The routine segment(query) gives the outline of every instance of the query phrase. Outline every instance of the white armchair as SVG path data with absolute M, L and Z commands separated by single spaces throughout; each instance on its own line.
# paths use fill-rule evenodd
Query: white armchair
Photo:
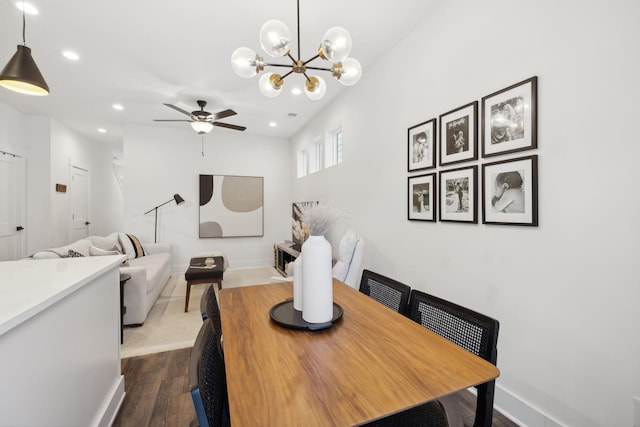
M 364 242 L 353 230 L 348 230 L 342 238 L 339 247 L 338 260 L 334 265 L 332 274 L 334 278 L 342 281 L 355 289 L 359 288 L 362 266 Z

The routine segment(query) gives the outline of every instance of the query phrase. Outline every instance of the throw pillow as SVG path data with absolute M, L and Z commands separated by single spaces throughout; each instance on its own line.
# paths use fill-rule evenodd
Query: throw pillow
M 99 256 L 114 255 L 118 255 L 121 253 L 120 252 L 114 249 L 115 250 L 105 250 L 98 247 L 92 245 L 92 246 L 89 247 L 89 252 L 91 256 Z
M 75 251 L 69 248 L 67 257 L 69 258 L 78 257 L 83 257 L 85 256 L 81 253 Z
M 127 234 L 132 244 L 133 244 L 136 255 L 135 257 L 137 258 L 142 257 L 146 255 L 143 247 L 139 240 L 136 236 L 131 234 Z
M 120 243 L 123 249 L 129 260 L 144 256 L 145 256 L 144 250 L 138 238 L 134 234 L 129 234 L 119 233 L 119 237 Z

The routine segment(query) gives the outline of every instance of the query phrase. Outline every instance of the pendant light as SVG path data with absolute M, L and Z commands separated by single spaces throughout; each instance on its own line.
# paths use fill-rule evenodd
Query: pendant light
M 22 7 L 23 23 L 23 44 L 17 46 L 17 51 L 9 61 L 0 74 L 0 85 L 10 90 L 27 95 L 44 96 L 49 94 L 49 88 L 44 78 L 40 72 L 31 54 L 31 49 L 26 46 L 25 31 L 26 23 L 24 7 Z
M 231 59 L 232 67 L 236 74 L 245 78 L 250 78 L 265 70 L 265 66 L 285 68 L 283 74 L 275 73 L 264 73 L 259 80 L 259 89 L 264 96 L 272 98 L 281 94 L 284 83 L 284 79 L 293 74 L 301 74 L 305 77 L 304 91 L 307 97 L 312 100 L 322 99 L 326 92 L 327 86 L 323 78 L 308 74 L 308 71 L 327 71 L 344 86 L 354 86 L 361 78 L 362 70 L 359 60 L 349 57 L 352 44 L 352 40 L 348 31 L 341 27 L 333 27 L 326 31 L 322 38 L 316 55 L 305 61 L 301 60 L 300 49 L 300 2 L 297 0 L 297 59 L 291 55 L 291 30 L 280 20 L 269 20 L 262 27 L 259 34 L 259 41 L 264 51 L 271 57 L 288 57 L 291 63 L 287 64 L 265 62 L 263 58 L 250 48 L 240 47 L 233 52 Z M 318 67 L 309 65 L 316 59 L 326 60 L 332 66 Z

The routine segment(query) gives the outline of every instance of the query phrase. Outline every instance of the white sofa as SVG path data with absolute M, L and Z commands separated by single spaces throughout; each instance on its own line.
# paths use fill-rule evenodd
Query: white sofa
M 149 312 L 170 278 L 171 272 L 171 245 L 164 243 L 141 243 L 145 256 L 136 255 L 134 246 L 125 233 L 113 233 L 107 236 L 91 236 L 77 241 L 63 247 L 48 249 L 34 253 L 31 257 L 35 259 L 81 256 L 126 255 L 127 259 L 120 268 L 120 272 L 131 276 L 124 286 L 124 303 L 126 310 L 123 321 L 123 325 L 140 325 L 144 323 Z

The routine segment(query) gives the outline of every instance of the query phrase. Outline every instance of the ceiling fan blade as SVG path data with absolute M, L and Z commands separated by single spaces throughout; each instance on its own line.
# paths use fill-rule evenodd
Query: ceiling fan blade
M 190 122 L 193 120 L 183 120 L 165 119 L 153 119 L 153 121 L 158 122 Z
M 212 124 L 215 126 L 227 128 L 235 130 L 244 131 L 246 128 L 247 127 L 230 124 L 218 122 L 213 122 Z
M 164 105 L 175 110 L 180 112 L 188 116 L 192 116 L 190 115 L 192 114 L 174 105 L 166 103 L 164 103 Z
M 237 113 L 231 109 L 229 109 L 213 114 L 213 120 L 215 120 L 228 117 L 231 116 L 238 114 Z

